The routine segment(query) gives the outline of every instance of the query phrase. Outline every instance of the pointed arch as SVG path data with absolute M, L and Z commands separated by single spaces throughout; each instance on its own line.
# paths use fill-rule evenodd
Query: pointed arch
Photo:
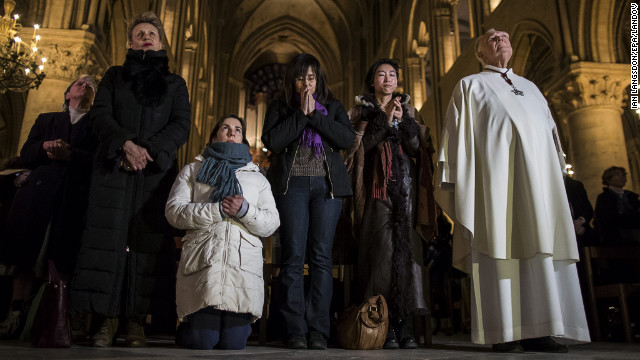
M 250 66 L 263 54 L 273 48 L 283 48 L 282 43 L 287 43 L 286 47 L 293 48 L 299 52 L 307 52 L 316 55 L 330 78 L 342 73 L 342 68 L 339 54 L 335 53 L 322 35 L 307 26 L 298 19 L 288 16 L 284 16 L 273 20 L 257 28 L 242 41 L 237 43 L 231 56 L 229 76 L 237 79 L 241 79 Z
M 510 34 L 516 34 L 511 39 L 514 55 L 511 60 L 510 64 L 516 73 L 528 78 L 541 88 L 548 84 L 557 73 L 561 64 L 562 50 L 555 47 L 554 38 L 549 29 L 539 22 L 530 20 L 524 20 L 515 25 Z

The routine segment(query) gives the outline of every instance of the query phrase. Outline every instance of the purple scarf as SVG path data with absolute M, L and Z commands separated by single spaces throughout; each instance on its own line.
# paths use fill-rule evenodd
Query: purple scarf
M 299 143 L 304 146 L 313 149 L 315 155 L 318 157 L 322 154 L 323 150 L 321 136 L 314 130 L 308 126 L 304 128 L 302 133 L 300 137 Z M 315 103 L 315 109 L 321 113 L 326 116 L 328 113 L 325 107 L 317 101 Z M 300 105 L 300 96 L 297 92 L 294 97 L 296 105 Z M 317 97 L 317 94 L 313 94 L 314 101 Z

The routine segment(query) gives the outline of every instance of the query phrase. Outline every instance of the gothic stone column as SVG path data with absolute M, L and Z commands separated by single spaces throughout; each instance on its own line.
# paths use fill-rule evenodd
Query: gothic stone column
M 262 149 L 263 145 L 261 139 L 263 129 L 265 114 L 266 116 L 267 100 L 267 94 L 262 92 L 256 94 L 256 137 L 255 144 L 251 142 L 251 147 L 255 147 L 257 149 Z
M 438 38 L 433 40 L 440 50 L 438 53 L 439 75 L 444 76 L 453 65 L 457 58 L 455 39 L 453 34 L 451 25 L 452 21 L 451 15 L 451 11 L 448 5 L 441 5 L 441 7 L 436 8 L 434 12 Z
M 202 93 L 197 101 L 191 101 L 192 122 L 188 140 L 186 144 L 179 149 L 177 156 L 180 168 L 181 167 L 192 162 L 195 156 L 201 152 L 208 140 L 208 134 L 207 129 L 202 128 L 203 121 L 210 122 L 210 116 L 206 102 L 198 103 L 196 102 L 201 99 L 206 99 Z M 176 72 L 186 81 L 187 87 L 190 95 L 190 99 L 196 99 L 199 88 L 199 84 L 197 78 L 198 74 L 196 65 L 197 59 L 198 42 L 191 39 L 191 30 L 185 32 L 186 39 L 182 51 L 181 61 L 177 68 Z
M 40 29 L 42 40 L 39 44 L 39 48 L 47 59 L 45 66 L 46 77 L 40 86 L 38 90 L 30 90 L 25 108 L 18 148 L 18 153 L 26 140 L 35 120 L 40 113 L 61 111 L 64 100 L 64 92 L 71 82 L 84 74 L 92 75 L 97 84 L 108 67 L 108 63 L 104 47 L 98 46 L 95 35 L 89 31 L 81 30 L 47 29 Z
M 568 73 L 554 84 L 548 93 L 552 106 L 563 121 L 568 124 L 571 151 L 569 161 L 573 163 L 577 179 L 583 182 L 593 205 L 598 194 L 602 191 L 601 178 L 602 172 L 607 168 L 614 165 L 629 168 L 629 164 L 621 115 L 625 90 L 630 81 L 629 76 L 630 64 L 614 64 L 579 62 L 571 65 Z M 627 187 L 631 187 L 630 181 Z

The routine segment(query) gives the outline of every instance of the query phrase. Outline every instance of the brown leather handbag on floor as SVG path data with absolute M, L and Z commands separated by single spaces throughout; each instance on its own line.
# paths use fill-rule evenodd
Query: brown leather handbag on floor
M 337 339 L 339 346 L 345 349 L 364 350 L 381 349 L 385 342 L 389 324 L 387 304 L 385 298 L 379 294 L 369 298 L 369 299 L 359 306 L 352 306 L 343 311 L 338 320 L 337 325 Z
M 44 284 L 44 291 L 38 307 L 31 335 L 32 344 L 36 347 L 53 348 L 68 348 L 71 344 L 71 333 L 68 312 L 68 303 L 67 286 L 66 281 L 61 280 L 55 267 L 53 261 L 49 260 L 49 265 L 48 282 Z

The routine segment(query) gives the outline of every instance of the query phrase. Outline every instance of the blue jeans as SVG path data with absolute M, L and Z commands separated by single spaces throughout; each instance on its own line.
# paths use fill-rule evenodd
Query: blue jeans
M 245 348 L 247 340 L 251 332 L 251 314 L 217 310 L 210 307 L 206 307 L 188 316 L 187 321 L 180 324 L 176 333 L 176 344 L 183 347 L 200 350 L 210 350 L 214 348 L 229 350 L 240 350 Z
M 342 206 L 342 199 L 329 199 L 329 189 L 325 177 L 294 176 L 290 179 L 287 194 L 276 196 L 276 202 L 280 217 L 281 269 L 280 276 L 283 292 L 283 303 L 280 310 L 284 318 L 288 337 L 297 336 L 305 337 L 309 331 L 318 331 L 328 338 L 330 330 L 330 307 L 333 287 L 332 266 L 332 246 L 335 230 Z M 308 291 L 305 295 L 303 272 L 307 250 L 310 277 Z

